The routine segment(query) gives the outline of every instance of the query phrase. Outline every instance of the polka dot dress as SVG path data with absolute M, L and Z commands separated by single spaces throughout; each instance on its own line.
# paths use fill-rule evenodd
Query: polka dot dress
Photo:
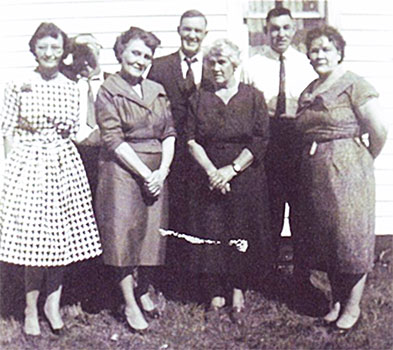
M 75 83 L 61 75 L 50 81 L 43 80 L 35 72 L 31 77 L 25 78 L 23 82 L 13 82 L 7 85 L 1 119 L 3 136 L 14 135 L 13 147 L 6 160 L 4 172 L 4 184 L 0 199 L 0 261 L 29 266 L 60 266 L 97 256 L 102 252 L 91 203 L 91 194 L 83 165 L 75 146 L 70 139 L 78 130 L 79 94 Z

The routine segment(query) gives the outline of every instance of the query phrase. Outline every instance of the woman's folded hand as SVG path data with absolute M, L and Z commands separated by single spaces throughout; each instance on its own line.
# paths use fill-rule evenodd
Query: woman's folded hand
M 228 182 L 229 183 L 236 175 L 236 173 L 233 168 L 232 165 L 227 165 L 217 170 L 218 175 L 221 179 L 219 186 L 220 189 L 224 188 Z
M 230 185 L 229 183 L 236 174 L 231 165 L 228 165 L 223 167 L 219 169 L 208 173 L 209 181 L 209 186 L 211 190 L 216 189 L 217 189 L 223 194 L 230 192 Z
M 145 185 L 148 191 L 152 196 L 157 197 L 160 193 L 163 186 L 166 178 L 168 174 L 168 171 L 160 168 L 152 172 L 150 176 L 145 180 Z

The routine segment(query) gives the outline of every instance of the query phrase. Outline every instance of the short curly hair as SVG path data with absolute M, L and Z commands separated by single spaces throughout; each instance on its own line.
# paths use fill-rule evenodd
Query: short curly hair
M 120 34 L 117 38 L 113 50 L 114 48 L 115 55 L 119 63 L 121 63 L 122 59 L 121 57 L 126 47 L 130 40 L 141 39 L 145 44 L 145 45 L 151 49 L 153 54 L 154 54 L 156 48 L 160 45 L 161 41 L 152 33 L 137 27 L 130 27 L 130 29 Z
M 63 47 L 64 53 L 63 51 L 62 59 L 66 58 L 69 53 L 71 48 L 71 44 L 70 40 L 64 31 L 63 31 L 53 23 L 43 22 L 38 26 L 35 32 L 31 38 L 29 42 L 30 51 L 36 56 L 36 44 L 38 40 L 43 38 L 49 36 L 53 38 L 58 38 L 59 34 L 63 39 Z
M 332 42 L 341 55 L 340 63 L 344 60 L 345 49 L 346 43 L 344 39 L 337 29 L 331 26 L 324 26 L 318 27 L 308 30 L 305 43 L 307 50 L 307 55 L 309 58 L 309 52 L 313 41 L 316 39 L 324 36 L 328 38 L 328 40 Z
M 217 39 L 208 47 L 204 57 L 207 61 L 211 57 L 223 56 L 228 58 L 232 64 L 235 69 L 240 65 L 241 61 L 240 56 L 241 53 L 239 47 L 228 39 Z

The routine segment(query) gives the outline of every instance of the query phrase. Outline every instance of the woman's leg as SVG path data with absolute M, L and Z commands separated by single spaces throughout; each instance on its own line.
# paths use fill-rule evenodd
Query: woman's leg
M 25 311 L 24 330 L 25 334 L 32 335 L 36 336 L 40 334 L 40 328 L 38 318 L 38 307 L 37 309 L 38 299 L 44 275 L 45 268 L 39 267 L 26 267 L 24 272 L 25 284 L 25 294 L 26 306 Z
M 327 323 L 331 323 L 336 321 L 338 319 L 341 308 L 341 301 L 340 294 L 342 294 L 342 292 L 340 292 L 340 286 L 343 284 L 337 278 L 335 273 L 333 272 L 329 272 L 328 275 L 331 287 L 331 291 L 332 299 L 330 305 L 330 310 L 323 318 Z
M 232 307 L 235 312 L 240 312 L 244 309 L 245 305 L 245 302 L 243 290 L 245 290 L 245 279 L 242 275 L 238 274 L 236 275 L 232 275 L 228 278 L 228 282 L 230 287 L 233 291 Z
M 156 306 L 150 297 L 148 290 L 154 275 L 154 267 L 148 266 L 138 266 L 137 283 L 137 287 L 135 290 L 135 297 L 140 300 L 143 309 L 148 312 L 155 310 Z
M 63 321 L 61 317 L 60 308 L 60 304 L 62 289 L 62 285 L 65 267 L 61 266 L 59 267 L 52 267 L 46 268 L 46 284 L 47 296 L 44 307 L 44 312 L 49 322 L 51 327 L 54 331 L 62 329 L 64 325 Z
M 200 275 L 201 279 L 201 285 L 206 295 L 206 300 L 210 300 L 210 304 L 212 308 L 216 310 L 225 306 L 226 302 L 225 297 L 225 287 L 222 280 L 221 276 L 217 274 L 210 274 L 204 273 Z
M 134 292 L 135 282 L 132 273 L 133 268 L 127 267 L 122 268 L 117 268 L 118 274 L 119 283 L 125 302 L 125 313 L 128 323 L 132 329 L 137 330 L 143 330 L 147 329 L 148 325 L 136 301 Z
M 40 325 L 38 321 L 38 298 L 40 294 L 40 291 L 44 277 L 44 273 L 45 269 L 41 267 L 35 267 L 25 266 L 25 294 L 26 300 L 25 317 L 25 321 L 23 329 L 26 334 L 31 335 L 40 335 Z
M 360 316 L 360 304 L 364 289 L 367 276 L 367 274 L 345 274 L 342 279 L 345 281 L 345 296 L 344 294 L 345 300 L 342 305 L 343 309 L 342 313 L 335 325 L 340 329 L 346 330 L 351 328 L 355 325 L 358 320 Z

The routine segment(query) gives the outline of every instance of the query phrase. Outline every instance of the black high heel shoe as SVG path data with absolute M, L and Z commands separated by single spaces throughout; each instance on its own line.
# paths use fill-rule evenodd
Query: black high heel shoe
M 156 307 L 151 310 L 146 310 L 144 309 L 142 310 L 145 316 L 153 320 L 155 319 L 159 319 L 160 318 L 160 314 L 159 310 Z
M 63 336 L 66 332 L 64 324 L 63 325 L 62 327 L 58 328 L 53 327 L 53 326 L 49 318 L 45 312 L 45 309 L 44 312 L 45 319 L 47 322 L 49 326 L 52 333 L 53 334 L 57 336 Z
M 229 317 L 232 322 L 237 325 L 241 327 L 244 326 L 244 322 L 241 317 L 243 313 L 244 309 L 244 307 L 240 308 L 241 307 L 232 307 L 229 312 Z
M 50 329 L 53 335 L 60 336 L 64 336 L 66 332 L 66 329 L 64 325 L 62 327 L 58 328 L 54 328 L 49 319 L 45 314 L 45 318 L 48 323 Z
M 132 326 L 131 321 L 127 315 L 126 309 L 125 308 L 124 313 L 125 319 L 128 326 L 131 332 L 131 333 L 135 334 L 144 335 L 147 333 L 148 329 L 148 327 L 142 329 L 134 328 L 136 327 Z

